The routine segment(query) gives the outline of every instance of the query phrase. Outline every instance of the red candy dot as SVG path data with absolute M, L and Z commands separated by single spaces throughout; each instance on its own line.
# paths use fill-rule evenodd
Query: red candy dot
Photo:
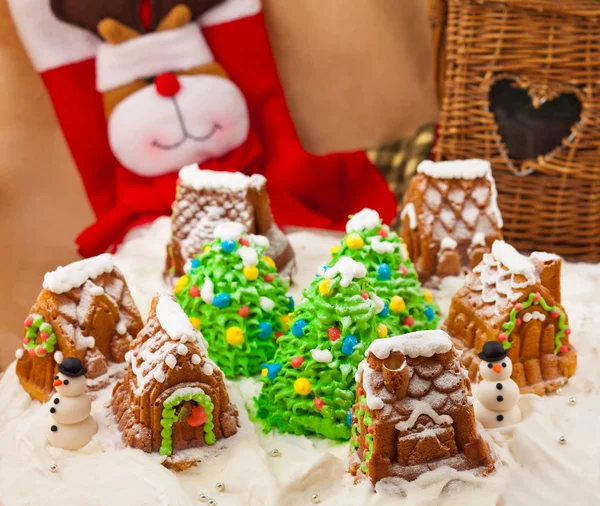
M 330 327 L 328 331 L 328 336 L 331 341 L 335 341 L 339 339 L 341 336 L 341 331 L 336 327 Z
M 498 340 L 501 342 L 507 341 L 508 337 L 506 333 L 502 333 L 498 336 Z
M 49 337 L 49 334 L 46 332 L 39 332 L 38 336 L 39 336 L 41 340 L 45 342 Z
M 407 268 L 403 265 L 401 264 L 398 269 L 404 277 L 405 276 L 406 276 L 408 272 Z
M 35 348 L 30 348 L 29 350 L 28 348 L 28 352 L 30 356 L 34 356 L 35 354 Z
M 194 298 L 196 298 L 200 296 L 200 289 L 195 285 L 191 287 L 189 291 L 189 295 Z
M 358 387 L 357 392 L 357 393 L 359 397 L 363 395 L 364 393 L 364 391 L 362 387 Z
M 29 344 L 30 340 L 29 337 L 24 337 L 23 341 L 24 345 L 25 345 Z
M 569 336 L 571 334 L 571 330 L 572 329 L 568 328 L 566 329 L 565 330 L 565 335 Z
M 33 323 L 33 318 L 32 316 L 28 316 L 24 322 L 24 326 L 28 327 L 32 325 Z
M 36 351 L 38 355 L 42 355 L 46 354 L 46 350 L 41 346 L 38 346 L 36 350 Z
M 278 339 L 284 335 L 284 333 L 280 331 L 281 332 L 275 332 L 274 336 L 276 337 L 274 339 L 276 343 Z
M 250 311 L 248 306 L 241 306 L 238 311 L 238 315 L 242 317 L 243 318 L 247 317 L 249 315 Z
M 555 318 L 559 318 L 560 314 L 559 311 L 555 310 L 551 312 L 551 317 Z
M 361 293 L 362 298 L 365 300 L 369 299 L 368 298 L 368 294 L 367 292 L 363 290 Z
M 305 359 L 301 356 L 297 356 L 291 359 L 291 363 L 292 367 L 297 369 L 298 368 L 303 364 L 304 360 Z
M 405 325 L 410 327 L 414 325 L 415 321 L 413 317 L 409 315 L 403 320 L 403 325 Z
M 559 352 L 563 354 L 568 352 L 568 347 L 567 345 L 563 345 L 559 348 Z
M 373 426 L 369 426 L 367 429 L 367 432 L 371 434 L 373 433 Z
M 274 281 L 274 275 L 271 273 L 264 275 L 263 278 L 264 280 L 269 283 Z
M 541 294 L 538 292 L 536 292 L 534 297 L 533 302 L 538 303 L 541 298 Z
M 517 318 L 515 324 L 517 325 L 515 326 L 520 326 L 522 324 L 522 320 L 521 318 Z
M 382 228 L 378 231 L 378 235 L 385 238 L 386 237 L 388 236 L 388 230 L 386 228 Z
M 322 410 L 325 405 L 324 401 L 320 398 L 315 398 L 314 400 L 314 404 L 317 410 L 320 411 Z
M 249 246 L 249 241 L 247 237 L 241 237 L 239 240 L 239 244 L 243 246 Z
M 515 306 L 515 310 L 517 311 L 521 311 L 522 310 L 522 306 L 521 303 L 517 303 Z

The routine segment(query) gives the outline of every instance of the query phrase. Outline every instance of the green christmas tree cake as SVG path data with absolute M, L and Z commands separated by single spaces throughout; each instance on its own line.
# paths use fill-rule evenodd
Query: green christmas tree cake
M 263 254 L 269 245 L 267 239 L 261 236 L 244 235 L 242 225 L 230 221 L 218 226 L 214 232 L 217 239 L 205 246 L 203 254 L 190 261 L 186 268 L 187 274 L 178 279 L 175 288 L 175 296 L 193 325 L 202 332 L 209 345 L 210 356 L 229 378 L 258 374 L 262 369 L 261 365 L 273 358 L 277 346 L 276 341 L 287 331 L 288 314 L 293 308 L 293 300 L 286 295 L 289 285 L 278 276 L 273 260 Z
M 343 257 L 313 281 L 310 287 L 303 292 L 304 298 L 294 314 L 291 330 L 277 342 L 279 347 L 272 362 L 264 364 L 264 384 L 260 395 L 257 399 L 257 416 L 262 422 L 266 433 L 274 427 L 280 431 L 302 435 L 317 434 L 331 439 L 344 440 L 350 437 L 350 412 L 355 396 L 355 374 L 358 366 L 371 342 L 377 338 L 377 313 L 383 309 L 383 301 L 376 296 L 367 282 L 365 266 L 348 257 Z
M 408 255 L 406 246 L 400 237 L 386 226 L 381 224 L 381 220 L 376 210 L 364 209 L 351 217 L 346 226 L 347 233 L 340 245 L 332 248 L 332 260 L 330 266 L 334 264 L 343 256 L 349 256 L 355 260 L 364 264 L 367 270 L 367 281 L 379 297 L 385 301 L 385 307 L 380 314 L 379 337 L 397 335 L 416 331 L 437 329 L 439 308 L 434 302 L 430 290 L 422 290 L 415 268 Z

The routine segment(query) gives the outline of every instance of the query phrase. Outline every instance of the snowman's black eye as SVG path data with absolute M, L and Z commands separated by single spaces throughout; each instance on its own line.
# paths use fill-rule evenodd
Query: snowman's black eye
M 69 380 L 64 380 L 63 383 L 64 385 L 68 385 L 69 384 Z
M 490 363 L 488 365 L 489 370 L 490 369 L 494 366 Z
M 502 363 L 502 367 L 505 368 L 506 368 L 507 364 L 506 366 L 506 363 Z

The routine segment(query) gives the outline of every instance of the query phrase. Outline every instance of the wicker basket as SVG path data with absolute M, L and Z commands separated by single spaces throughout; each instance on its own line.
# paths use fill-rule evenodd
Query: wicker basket
M 434 151 L 436 159 L 484 158 L 491 161 L 499 192 L 499 202 L 504 218 L 504 236 L 520 250 L 547 250 L 578 260 L 600 260 L 600 2 L 593 0 L 447 0 L 445 95 L 443 99 L 438 141 Z M 523 104 L 523 96 L 532 103 Z

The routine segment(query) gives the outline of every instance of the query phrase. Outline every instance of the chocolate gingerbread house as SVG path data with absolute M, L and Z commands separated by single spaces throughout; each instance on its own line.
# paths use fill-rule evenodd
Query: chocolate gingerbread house
M 350 473 L 357 475 L 367 475 L 374 484 L 383 478 L 396 477 L 411 481 L 428 471 L 444 466 L 460 470 L 471 470 L 480 476 L 493 472 L 495 461 L 488 445 L 477 432 L 472 401 L 470 384 L 450 337 L 442 330 L 430 330 L 375 340 L 369 347 L 356 375 L 357 395 L 352 417 Z
M 104 375 L 107 381 L 92 382 L 97 388 L 108 384 L 108 366 L 110 362 L 123 362 L 131 341 L 144 325 L 122 274 L 115 266 L 111 255 L 104 254 L 74 263 L 46 274 L 41 291 L 25 322 L 23 349 L 17 350 L 16 373 L 25 390 L 36 400 L 46 402 L 52 395 L 54 378 L 58 365 L 64 356 L 75 357 L 81 360 L 88 371 L 87 379 L 96 379 Z
M 249 234 L 258 234 L 267 238 L 270 244 L 265 254 L 273 259 L 281 276 L 291 277 L 295 266 L 294 253 L 285 235 L 274 222 L 266 189 L 266 179 L 260 175 L 247 176 L 241 173 L 221 172 L 202 170 L 195 164 L 184 168 L 180 171 L 176 202 L 174 202 L 170 243 L 167 247 L 166 275 L 170 277 L 178 277 L 184 274 L 187 261 L 202 253 L 204 246 L 215 239 L 214 231 L 219 224 L 230 221 L 243 224 Z
M 565 384 L 568 378 L 574 374 L 577 363 L 576 351 L 569 341 L 570 331 L 567 314 L 561 303 L 561 260 L 558 256 L 545 253 L 532 253 L 530 257 L 522 256 L 510 245 L 502 241 L 495 241 L 491 253 L 485 254 L 483 260 L 468 276 L 464 285 L 453 297 L 449 313 L 443 327 L 453 338 L 458 347 L 465 349 L 461 359 L 467 368 L 472 381 L 477 380 L 480 360 L 478 356 L 486 342 L 493 340 L 502 342 L 513 364 L 512 378 L 518 385 L 523 393 L 535 393 L 539 395 L 555 390 Z
M 501 238 L 502 218 L 497 205 L 497 193 L 489 162 L 481 160 L 463 160 L 435 163 L 427 160 L 420 164 L 405 196 L 401 216 L 401 235 L 407 246 L 422 283 L 433 276 L 442 277 L 460 274 L 463 268 L 476 266 L 494 241 Z
M 114 387 L 112 399 L 112 408 L 126 445 L 148 452 L 158 452 L 167 457 L 180 450 L 214 444 L 216 440 L 231 436 L 237 432 L 237 408 L 230 402 L 222 372 L 214 362 L 208 358 L 207 346 L 202 334 L 193 327 L 172 295 L 156 295 L 153 299 L 147 323 L 132 343 L 126 357 L 129 367 L 122 381 Z M 186 466 L 182 460 L 176 466 Z

